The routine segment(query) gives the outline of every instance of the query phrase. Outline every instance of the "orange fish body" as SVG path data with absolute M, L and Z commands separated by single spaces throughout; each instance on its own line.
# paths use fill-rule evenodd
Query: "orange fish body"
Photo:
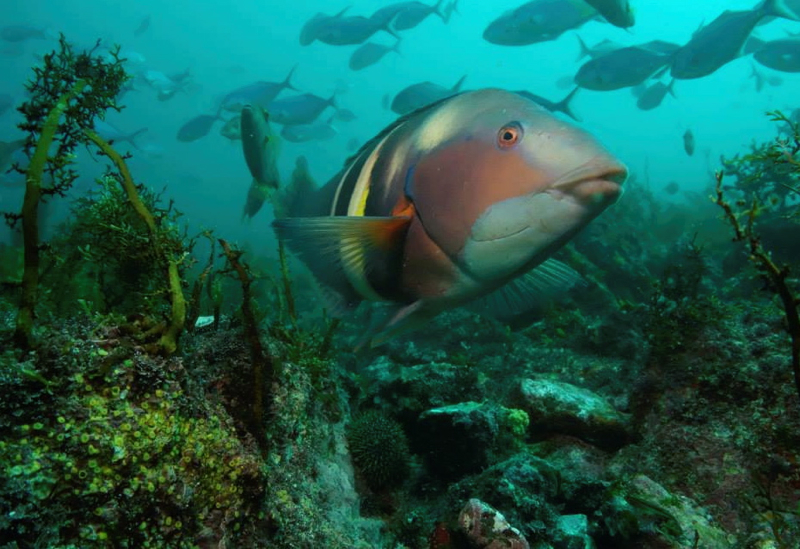
M 578 274 L 549 257 L 619 197 L 627 169 L 588 133 L 557 118 L 528 98 L 498 89 L 484 89 L 455 95 L 400 118 L 360 149 L 328 184 L 273 224 L 278 235 L 311 269 L 340 309 L 351 308 L 363 300 L 394 302 L 395 312 L 369 340 L 373 346 L 415 328 L 442 311 L 481 299 L 493 310 L 529 305 L 529 299 L 509 298 L 523 292 L 535 299 L 575 282 Z

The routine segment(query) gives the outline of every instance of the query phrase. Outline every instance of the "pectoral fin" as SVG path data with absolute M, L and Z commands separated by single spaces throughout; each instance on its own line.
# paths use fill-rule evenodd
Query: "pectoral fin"
M 341 296 L 339 310 L 342 303 L 351 309 L 362 300 L 384 300 L 370 284 L 369 276 L 374 270 L 385 269 L 385 265 L 397 259 L 401 253 L 410 218 L 405 216 L 385 217 L 332 216 L 328 217 L 293 217 L 277 219 L 272 224 L 278 237 L 308 266 L 319 282 Z
M 512 318 L 521 314 L 526 313 L 537 307 L 541 307 L 578 285 L 584 282 L 580 274 L 565 264 L 553 259 L 549 259 L 530 271 L 514 279 L 493 292 L 469 304 L 468 308 L 477 313 L 487 315 L 500 320 Z
M 371 349 L 382 345 L 397 336 L 417 329 L 437 315 L 440 311 L 432 308 L 423 301 L 419 300 L 411 304 L 395 308 L 383 322 L 381 327 L 363 337 L 355 349 L 360 349 L 368 345 Z

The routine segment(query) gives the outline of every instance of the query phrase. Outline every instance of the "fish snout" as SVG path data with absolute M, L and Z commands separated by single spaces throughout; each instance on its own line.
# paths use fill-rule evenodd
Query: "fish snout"
M 605 207 L 616 201 L 622 193 L 622 187 L 628 176 L 628 170 L 626 166 L 611 156 L 604 154 L 599 154 L 578 168 L 562 176 L 552 187 L 556 194 L 566 195 L 583 204 Z

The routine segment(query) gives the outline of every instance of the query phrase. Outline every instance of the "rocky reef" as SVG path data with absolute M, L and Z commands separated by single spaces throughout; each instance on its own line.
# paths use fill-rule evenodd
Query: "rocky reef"
M 683 205 L 661 204 L 645 182 L 634 181 L 612 216 L 601 217 L 559 255 L 588 281 L 564 299 L 502 323 L 459 309 L 440 316 L 424 331 L 373 350 L 354 350 L 371 313 L 363 309 L 341 322 L 320 314 L 313 284 L 280 250 L 248 253 L 209 232 L 191 236 L 174 206 L 134 178 L 121 155 L 91 135 L 91 118 L 114 106 L 112 99 L 124 79 L 114 61 L 73 52 L 65 41 L 34 73 L 31 103 L 22 110 L 31 138 L 31 164 L 16 169 L 52 173 L 60 188 L 29 179 L 26 201 L 65 190 L 81 175 L 68 170 L 72 148 L 45 146 L 48 156 L 35 157 L 38 139 L 94 146 L 111 165 L 94 192 L 78 199 L 58 237 L 42 246 L 35 229 L 35 206 L 6 217 L 27 226 L 20 246 L 0 245 L 0 463 L 0 546 L 5 547 L 210 547 L 474 549 L 794 548 L 800 536 L 800 397 L 797 384 L 800 206 L 799 129 L 779 114 L 772 116 L 791 131 L 725 162 L 702 198 Z M 65 80 L 67 87 L 45 86 L 53 77 Z M 78 84 L 89 78 L 91 95 Z

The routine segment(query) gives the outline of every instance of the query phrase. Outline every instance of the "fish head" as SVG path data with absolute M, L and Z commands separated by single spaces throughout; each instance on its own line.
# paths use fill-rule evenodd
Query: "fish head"
M 455 96 L 439 105 L 418 128 L 413 138 L 421 155 L 406 180 L 406 193 L 413 200 L 417 215 L 427 234 L 469 280 L 482 286 L 498 285 L 538 265 L 618 198 L 628 170 L 589 133 L 555 116 L 529 99 L 504 90 L 486 89 Z

